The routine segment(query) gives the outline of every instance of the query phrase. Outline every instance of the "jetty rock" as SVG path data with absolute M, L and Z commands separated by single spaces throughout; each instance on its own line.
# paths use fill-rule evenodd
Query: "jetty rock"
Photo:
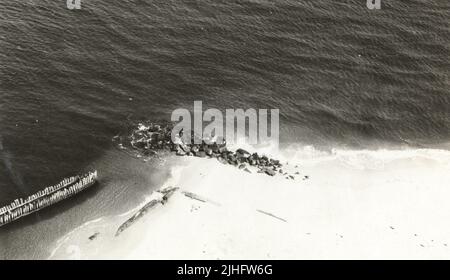
M 213 150 L 210 148 L 206 148 L 205 151 L 206 155 L 211 156 L 213 155 Z
M 265 167 L 266 168 L 261 168 L 261 173 L 266 173 L 267 175 L 274 176 L 276 175 L 276 172 L 272 169 Z
M 204 151 L 199 151 L 195 153 L 195 156 L 202 158 L 206 157 L 206 152 Z
M 272 176 L 276 175 L 285 176 L 290 179 L 288 172 L 280 168 L 284 165 L 280 161 L 269 157 L 263 154 L 253 153 L 241 148 L 232 151 L 227 149 L 227 142 L 223 139 L 219 139 L 219 137 L 210 137 L 203 138 L 193 133 L 188 134 L 182 131 L 173 137 L 172 133 L 173 123 L 165 123 L 161 125 L 147 122 L 138 124 L 138 128 L 133 130 L 132 134 L 125 137 L 119 137 L 119 139 L 130 140 L 132 148 L 139 151 L 138 157 L 143 156 L 159 155 L 161 153 L 164 155 L 166 151 L 171 151 L 178 156 L 194 156 L 202 158 L 217 158 L 219 162 L 235 166 L 242 170 L 255 168 L 258 172 Z M 130 147 L 129 142 L 122 145 L 125 147 Z M 300 175 L 297 171 L 296 175 Z M 191 137 L 185 138 L 189 135 Z
M 176 152 L 176 155 L 181 156 L 185 156 L 186 154 L 186 153 L 183 149 L 179 148 L 178 148 Z
M 195 154 L 199 152 L 200 150 L 199 146 L 195 145 L 194 144 L 191 148 L 191 152 Z
M 241 157 L 248 158 L 252 155 L 250 153 L 243 149 L 238 149 L 236 150 L 236 154 L 237 154 Z

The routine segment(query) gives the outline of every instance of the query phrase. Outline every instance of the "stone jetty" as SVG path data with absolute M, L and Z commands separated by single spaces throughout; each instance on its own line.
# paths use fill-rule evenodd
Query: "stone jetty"
M 0 227 L 6 224 L 44 208 L 69 197 L 93 185 L 97 180 L 97 170 L 81 176 L 75 176 L 63 179 L 61 182 L 53 186 L 48 187 L 24 199 L 22 198 L 16 199 L 10 204 L 0 208 Z
M 271 176 L 280 175 L 292 180 L 295 177 L 291 174 L 289 174 L 282 169 L 283 165 L 280 161 L 257 153 L 251 153 L 243 149 L 238 149 L 234 151 L 229 150 L 224 140 L 202 142 L 202 144 L 192 144 L 195 136 L 193 135 L 190 143 L 184 143 L 180 134 L 173 142 L 171 138 L 172 124 L 161 125 L 152 123 L 139 123 L 128 137 L 128 143 L 133 149 L 138 150 L 140 154 L 148 156 L 158 154 L 162 151 L 169 151 L 179 156 L 193 156 L 203 158 L 214 158 L 223 164 L 232 165 L 244 171 L 251 173 L 252 168 L 257 170 L 257 172 Z M 118 144 L 123 147 L 122 143 Z

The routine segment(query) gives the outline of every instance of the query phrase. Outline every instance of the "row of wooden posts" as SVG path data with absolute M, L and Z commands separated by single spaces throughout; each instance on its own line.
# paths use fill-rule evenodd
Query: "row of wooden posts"
M 97 171 L 93 171 L 83 176 L 77 176 L 64 179 L 57 185 L 45 188 L 45 189 L 34 194 L 25 199 L 16 199 L 10 204 L 1 208 L 0 209 L 0 226 L 15 220 L 26 215 L 64 199 L 80 191 L 89 185 L 97 179 Z

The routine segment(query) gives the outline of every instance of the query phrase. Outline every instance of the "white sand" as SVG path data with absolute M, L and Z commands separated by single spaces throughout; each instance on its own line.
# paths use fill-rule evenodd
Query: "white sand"
M 290 160 L 291 171 L 295 172 L 294 165 L 298 164 L 301 174 L 294 180 L 246 172 L 211 159 L 185 158 L 182 165 L 174 168 L 172 179 L 164 185 L 181 187 L 165 205 L 159 205 L 117 237 L 113 235 L 120 224 L 132 216 L 134 210 L 119 217 L 109 217 L 89 223 L 75 230 L 57 243 L 51 257 L 59 259 L 71 258 L 92 259 L 289 259 L 448 259 L 450 255 L 450 153 L 438 150 L 392 151 L 339 151 L 328 154 L 306 148 L 285 151 L 285 158 Z M 207 201 L 203 202 L 186 197 L 182 191 L 192 192 Z M 98 237 L 92 241 L 87 238 L 98 231 Z M 303 175 L 309 175 L 310 179 L 302 180 Z

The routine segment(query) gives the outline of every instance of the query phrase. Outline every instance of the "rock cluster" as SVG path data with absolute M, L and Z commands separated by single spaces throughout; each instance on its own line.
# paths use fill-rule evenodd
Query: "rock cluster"
M 168 126 L 163 126 L 155 124 L 143 125 L 145 124 L 139 124 L 137 129 L 133 131 L 130 137 L 130 143 L 133 148 L 143 151 L 145 155 L 153 154 L 158 150 L 170 150 L 173 146 L 171 139 L 171 131 L 172 127 Z
M 282 165 L 279 161 L 257 153 L 250 153 L 242 148 L 235 151 L 228 150 L 225 140 L 215 141 L 208 144 L 202 141 L 202 144 L 196 144 L 184 143 L 181 138 L 183 131 L 173 142 L 171 138 L 172 125 L 167 125 L 163 126 L 155 124 L 139 124 L 137 129 L 132 132 L 131 139 L 131 146 L 136 149 L 142 151 L 144 155 L 149 155 L 154 154 L 161 150 L 165 150 L 173 152 L 179 156 L 194 156 L 202 158 L 215 158 L 220 162 L 224 164 L 229 164 L 251 173 L 249 167 L 253 167 L 258 169 L 258 173 L 263 173 L 272 176 L 278 174 L 286 176 L 286 179 L 294 179 L 294 176 L 290 175 L 282 169 Z M 193 135 L 191 140 L 195 140 Z

